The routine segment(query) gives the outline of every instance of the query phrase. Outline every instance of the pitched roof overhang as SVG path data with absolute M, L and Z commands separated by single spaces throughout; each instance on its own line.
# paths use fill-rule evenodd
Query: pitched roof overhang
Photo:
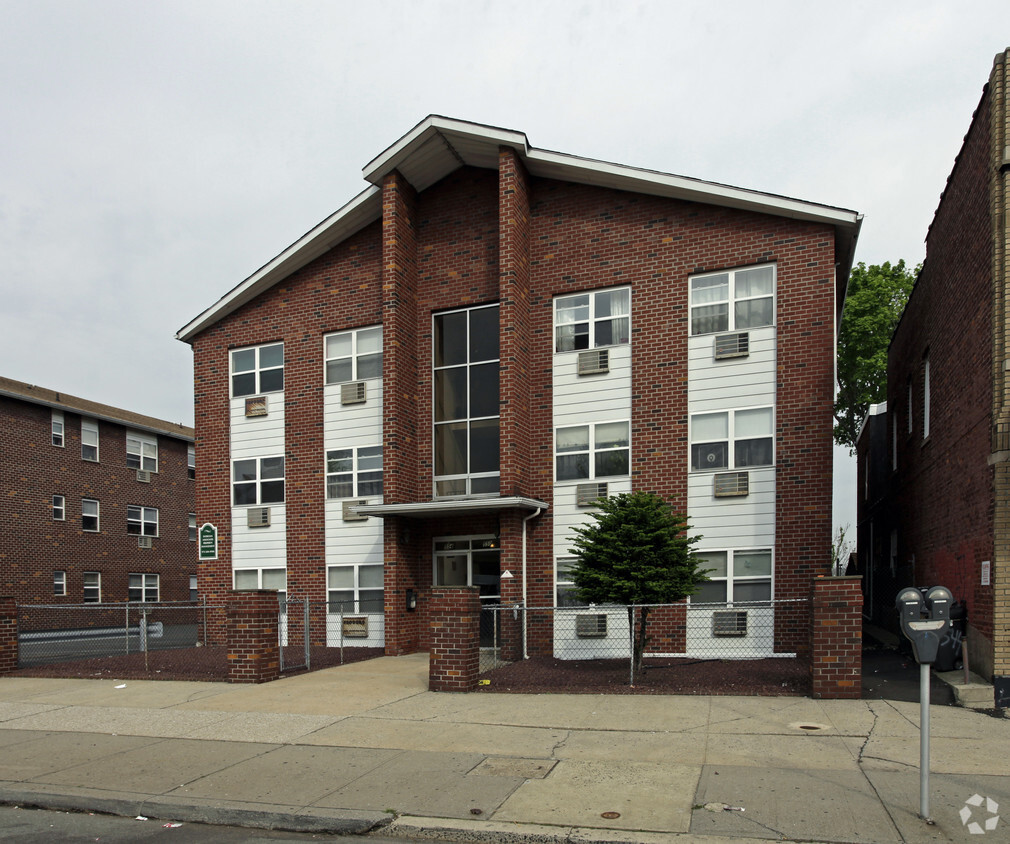
M 523 133 L 434 115 L 427 117 L 363 168 L 363 177 L 372 185 L 277 256 L 177 332 L 177 338 L 186 342 L 301 267 L 381 217 L 381 185 L 384 177 L 395 169 L 420 193 L 462 166 L 497 169 L 499 149 L 504 146 L 515 150 L 532 176 L 708 204 L 830 225 L 835 233 L 837 308 L 839 316 L 862 218 L 855 211 L 732 186 L 533 148 Z

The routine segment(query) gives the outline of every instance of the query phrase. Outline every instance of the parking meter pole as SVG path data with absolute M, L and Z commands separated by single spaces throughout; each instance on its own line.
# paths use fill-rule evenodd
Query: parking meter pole
M 930 666 L 926 664 L 920 664 L 920 817 L 931 824 L 929 798 L 930 714 Z

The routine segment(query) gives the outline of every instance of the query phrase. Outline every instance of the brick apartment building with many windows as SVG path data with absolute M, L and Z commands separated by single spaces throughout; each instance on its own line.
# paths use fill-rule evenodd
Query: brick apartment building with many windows
M 330 607 L 313 615 L 312 639 L 334 645 L 344 629 L 335 610 L 355 614 L 361 641 L 395 654 L 428 648 L 428 601 L 434 586 L 477 585 L 483 598 L 547 607 L 571 603 L 569 530 L 586 519 L 597 496 L 635 490 L 655 491 L 686 511 L 713 574 L 699 600 L 718 601 L 808 598 L 813 578 L 830 571 L 834 335 L 861 218 L 853 211 L 530 148 L 524 133 L 430 116 L 365 167 L 367 189 L 178 331 L 194 351 L 199 520 L 219 527 L 219 557 L 200 564 L 200 590 L 214 603 L 232 589 L 274 588 Z M 738 648 L 751 654 L 803 650 L 808 632 L 802 625 L 773 641 L 737 640 Z M 682 629 L 657 637 L 661 651 L 705 653 L 711 634 L 691 636 Z M 529 651 L 565 653 L 564 637 L 549 629 L 530 631 Z
M 0 593 L 22 604 L 71 604 L 134 601 L 185 601 L 194 596 L 196 571 L 195 470 L 193 429 L 10 379 L 0 377 Z

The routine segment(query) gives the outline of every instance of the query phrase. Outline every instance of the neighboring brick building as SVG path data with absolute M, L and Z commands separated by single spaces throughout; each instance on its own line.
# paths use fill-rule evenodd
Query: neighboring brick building
M 2 377 L 0 380 L 0 595 L 13 596 L 19 604 L 70 604 L 136 601 L 185 601 L 191 598 L 191 576 L 196 576 L 193 429 Z
M 889 349 L 886 425 L 877 424 L 880 458 L 885 464 L 886 500 L 861 514 L 860 557 L 869 582 L 889 587 L 945 585 L 967 606 L 969 655 L 972 670 L 994 680 L 997 699 L 1010 704 L 1010 323 L 1008 319 L 1010 272 L 1007 262 L 1010 167 L 1010 115 L 1007 108 L 1010 50 L 998 55 L 928 231 L 926 259 Z M 885 589 L 877 588 L 879 613 L 886 618 Z M 860 470 L 865 473 L 865 452 L 870 446 L 863 443 Z M 874 541 L 863 545 L 872 523 Z
M 812 578 L 830 571 L 834 333 L 861 218 L 852 211 L 534 149 L 521 133 L 430 116 L 364 168 L 371 186 L 178 332 L 194 348 L 200 521 L 219 526 L 219 559 L 200 566 L 200 589 L 213 603 L 233 588 L 276 588 L 353 612 L 361 640 L 395 654 L 427 648 L 431 587 L 475 585 L 493 601 L 508 569 L 508 598 L 543 608 L 569 602 L 569 532 L 597 496 L 635 489 L 656 491 L 686 511 L 710 566 L 720 570 L 701 595 L 705 601 L 809 597 Z M 775 637 L 737 639 L 741 653 L 805 650 L 808 626 L 783 622 Z M 565 612 L 530 620 L 529 651 L 551 648 L 565 656 Z M 701 654 L 711 647 L 710 625 L 700 633 L 659 629 L 660 649 Z M 313 639 L 333 643 L 339 636 L 335 612 L 314 615 Z

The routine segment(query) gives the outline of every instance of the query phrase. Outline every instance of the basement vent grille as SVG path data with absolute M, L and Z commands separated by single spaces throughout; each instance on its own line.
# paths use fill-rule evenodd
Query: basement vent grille
M 347 405 L 366 402 L 366 384 L 363 380 L 358 382 L 345 383 L 341 385 L 341 405 Z
M 576 488 L 576 502 L 577 506 L 584 507 L 594 506 L 599 498 L 607 497 L 608 493 L 608 484 L 605 482 L 601 483 L 586 483 L 578 484 Z
M 740 472 L 720 473 L 714 476 L 714 497 L 737 497 L 749 495 L 749 472 L 744 471 Z
M 607 634 L 607 616 L 604 614 L 580 614 L 576 616 L 576 636 L 580 638 L 604 638 Z
M 715 611 L 712 618 L 712 636 L 743 637 L 747 635 L 747 612 L 735 610 Z
M 609 349 L 595 349 L 586 351 L 580 352 L 578 356 L 578 375 L 600 374 L 609 372 Z
M 261 507 L 259 508 L 249 508 L 247 511 L 247 523 L 248 527 L 253 528 L 265 527 L 270 526 L 271 521 L 270 516 L 270 507 Z
M 715 351 L 714 356 L 716 360 L 741 357 L 745 357 L 749 355 L 749 335 L 746 331 L 716 336 L 715 341 Z

